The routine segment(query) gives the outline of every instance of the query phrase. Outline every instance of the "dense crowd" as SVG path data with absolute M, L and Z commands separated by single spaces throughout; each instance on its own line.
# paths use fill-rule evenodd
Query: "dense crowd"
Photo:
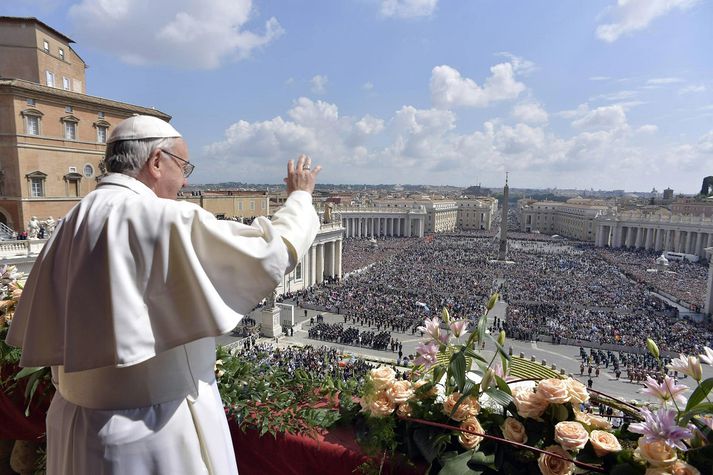
M 352 238 L 344 240 L 343 245 L 342 267 L 344 276 L 356 270 L 362 269 L 372 264 L 389 258 L 417 244 L 419 238 L 403 238 L 381 237 L 377 240 L 363 239 L 354 239 Z
M 376 332 L 368 330 L 363 332 L 354 327 L 346 327 L 340 323 L 334 324 L 329 324 L 321 322 L 309 328 L 308 333 L 309 338 L 339 343 L 347 345 L 364 347 L 378 350 L 387 351 L 392 341 L 390 333 L 387 331 Z M 392 350 L 394 345 L 391 345 Z
M 474 321 L 484 312 L 484 304 L 494 290 L 500 290 L 508 306 L 506 320 L 497 324 L 513 338 L 532 338 L 542 335 L 643 348 L 646 336 L 655 339 L 663 350 L 691 351 L 713 341 L 713 330 L 710 323 L 695 323 L 679 317 L 678 310 L 651 293 L 658 288 L 672 294 L 684 289 L 702 289 L 705 285 L 705 273 L 700 265 L 676 264 L 675 285 L 664 279 L 659 281 L 646 272 L 647 256 L 584 245 L 572 245 L 551 239 L 512 244 L 508 256 L 515 264 L 507 265 L 493 261 L 498 254 L 494 237 L 458 235 L 439 235 L 423 239 L 409 239 L 389 257 L 379 257 L 367 270 L 353 275 L 339 283 L 313 287 L 300 293 L 300 301 L 347 315 L 349 321 L 391 331 L 414 333 L 425 317 L 438 314 L 442 306 L 447 306 L 455 318 L 467 318 Z M 366 243 L 352 240 L 352 246 L 345 246 L 346 260 L 351 249 L 359 248 L 358 255 L 368 253 Z M 641 279 L 634 278 L 639 274 L 630 268 L 638 263 L 644 273 Z M 351 262 L 368 262 L 363 256 Z
M 254 361 L 259 365 L 266 364 L 270 366 L 277 366 L 292 372 L 298 369 L 302 369 L 315 376 L 322 378 L 329 376 L 333 378 L 346 380 L 352 378 L 359 380 L 363 379 L 367 372 L 373 368 L 371 364 L 360 358 L 349 357 L 345 358 L 339 351 L 333 348 L 308 346 L 303 348 L 296 347 L 280 348 L 275 348 L 267 344 L 260 344 L 247 348 L 243 348 L 238 355 L 242 357 Z
M 662 290 L 682 302 L 703 309 L 708 266 L 700 262 L 695 263 L 684 260 L 680 261 L 670 260 L 666 269 L 657 269 L 654 262 L 661 254 L 654 251 L 612 249 L 601 254 L 604 259 L 615 264 L 628 276 L 651 287 Z

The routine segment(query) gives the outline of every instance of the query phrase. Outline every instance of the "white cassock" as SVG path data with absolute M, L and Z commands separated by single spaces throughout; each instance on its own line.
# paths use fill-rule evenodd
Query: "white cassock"
M 23 348 L 21 366 L 52 366 L 54 383 L 58 389 L 47 416 L 48 474 L 127 474 L 233 474 L 238 472 L 232 444 L 214 375 L 215 353 L 214 337 L 230 331 L 248 311 L 273 290 L 309 248 L 320 226 L 308 192 L 294 191 L 271 221 L 260 216 L 249 226 L 229 221 L 221 221 L 195 204 L 159 198 L 140 181 L 121 174 L 110 174 L 61 221 L 33 267 L 11 326 L 6 342 Z

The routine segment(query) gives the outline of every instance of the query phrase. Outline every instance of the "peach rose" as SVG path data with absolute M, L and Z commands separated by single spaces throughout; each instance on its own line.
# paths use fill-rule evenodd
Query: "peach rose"
M 526 418 L 539 419 L 542 415 L 549 404 L 538 394 L 527 389 L 515 389 L 512 394 L 519 416 Z
M 401 380 L 395 381 L 386 389 L 386 395 L 393 403 L 397 404 L 401 404 L 409 400 L 413 395 L 413 391 L 411 382 L 406 380 Z
M 600 430 L 592 430 L 589 436 L 589 439 L 597 456 L 602 457 L 607 454 L 621 451 L 622 448 L 617 438 L 612 434 L 608 432 Z
M 501 428 L 504 438 L 511 441 L 523 444 L 527 442 L 527 436 L 524 425 L 519 421 L 512 417 L 508 417 L 504 422 Z
M 536 391 L 540 396 L 544 400 L 551 404 L 564 404 L 570 400 L 570 396 L 567 382 L 564 380 L 556 378 L 547 379 L 541 380 L 537 386 Z
M 542 475 L 570 475 L 574 473 L 575 469 L 575 465 L 571 462 L 566 461 L 559 458 L 553 457 L 547 454 L 541 454 L 538 460 L 538 465 L 541 471 Z M 571 459 L 571 456 L 561 447 L 557 445 L 551 445 L 553 446 L 546 447 L 545 450 L 562 456 Z
M 652 442 L 646 442 L 644 437 L 641 437 L 638 442 L 638 446 L 635 453 L 639 458 L 647 462 L 654 467 L 660 467 L 673 464 L 677 458 L 676 450 L 665 443 L 665 441 L 660 440 L 656 440 Z
M 370 371 L 370 375 L 373 382 L 374 386 L 377 391 L 383 389 L 389 386 L 394 382 L 395 378 L 395 372 L 391 367 L 385 366 L 380 367 Z
M 411 417 L 412 415 L 412 409 L 409 403 L 403 403 L 398 406 L 397 411 L 397 415 L 404 417 Z
M 472 449 L 478 446 L 484 437 L 464 432 L 459 432 L 458 440 L 462 447 L 468 450 Z M 460 428 L 480 433 L 484 433 L 483 429 L 476 417 L 469 417 L 460 423 Z
M 577 380 L 573 378 L 568 378 L 566 381 L 569 396 L 571 402 L 576 404 L 588 402 L 589 398 L 589 394 L 586 386 Z
M 384 417 L 393 413 L 396 407 L 394 403 L 389 399 L 384 391 L 379 391 L 370 398 L 366 398 L 366 411 L 375 417 Z
M 612 427 L 611 423 L 602 417 L 574 410 L 575 420 L 581 422 L 586 425 L 593 429 L 610 430 Z
M 700 471 L 691 465 L 679 460 L 677 460 L 670 469 L 672 475 L 700 475 Z
M 565 422 L 560 422 L 555 425 L 554 440 L 567 450 L 580 450 L 585 446 L 589 439 L 589 435 L 587 431 L 581 423 L 574 421 L 563 421 Z
M 477 400 L 471 396 L 467 396 L 458 407 L 454 414 L 453 410 L 459 400 L 462 396 L 460 393 L 456 392 L 447 397 L 443 404 L 443 413 L 454 420 L 459 421 L 463 421 L 467 418 L 477 416 L 480 411 L 480 406 Z

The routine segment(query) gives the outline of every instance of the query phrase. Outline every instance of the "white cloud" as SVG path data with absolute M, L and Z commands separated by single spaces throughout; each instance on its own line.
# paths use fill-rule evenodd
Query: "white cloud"
M 251 0 L 213 0 L 208 8 L 202 0 L 121 0 L 107 1 L 83 0 L 71 7 L 69 12 L 77 38 L 84 43 L 91 44 L 119 57 L 123 61 L 130 64 L 166 64 L 185 69 L 206 69 L 217 68 L 226 60 L 242 59 L 249 56 L 253 50 L 268 44 L 283 34 L 284 30 L 274 17 L 266 21 L 261 33 L 248 30 L 247 25 L 253 13 Z
M 513 108 L 512 115 L 518 121 L 530 124 L 542 124 L 548 122 L 548 115 L 544 108 L 538 102 L 527 102 L 518 104 Z
M 636 131 L 641 134 L 654 134 L 658 131 L 658 127 L 655 125 L 651 124 L 647 124 L 638 128 Z
M 581 117 L 585 115 L 590 109 L 588 103 L 579 104 L 576 109 L 560 111 L 554 114 L 555 116 L 567 119 L 572 119 L 576 117 Z
M 701 137 L 698 142 L 697 146 L 700 151 L 704 153 L 708 153 L 713 154 L 713 130 L 712 130 Z
M 324 94 L 326 91 L 326 86 L 328 82 L 327 76 L 323 75 L 315 75 L 310 79 L 311 88 L 312 92 L 316 94 Z
M 380 11 L 382 15 L 386 17 L 409 18 L 429 16 L 434 12 L 437 6 L 438 0 L 381 0 L 381 4 Z
M 588 112 L 582 117 L 573 121 L 572 126 L 578 129 L 593 130 L 604 130 L 613 131 L 626 129 L 628 126 L 624 108 L 619 105 L 613 105 L 611 106 L 599 107 Z
M 617 5 L 609 8 L 607 15 L 613 18 L 611 23 L 602 24 L 597 27 L 596 32 L 597 37 L 602 40 L 610 43 L 615 41 L 622 36 L 631 34 L 636 31 L 643 30 L 655 19 L 666 14 L 675 9 L 685 10 L 694 5 L 699 0 L 618 0 Z
M 471 79 L 462 77 L 459 71 L 447 65 L 443 65 L 433 68 L 431 77 L 430 86 L 432 101 L 435 106 L 439 108 L 466 107 L 486 107 L 492 102 L 514 99 L 526 88 L 524 84 L 519 82 L 515 79 L 514 68 L 511 63 L 501 63 L 490 67 L 491 74 L 486 80 L 482 87 Z
M 611 77 L 605 76 L 592 76 L 594 77 L 590 77 L 589 80 L 594 81 L 606 81 L 611 79 Z
M 632 98 L 637 96 L 640 92 L 633 90 L 622 90 L 598 95 L 589 99 L 591 101 L 596 101 L 600 100 L 610 102 L 615 102 L 624 100 Z
M 707 90 L 706 89 L 705 85 L 701 84 L 693 84 L 684 87 L 679 90 L 679 94 L 698 93 L 704 92 Z
M 646 84 L 649 85 L 662 85 L 673 84 L 683 82 L 683 78 L 671 77 L 666 77 L 662 78 L 654 78 L 647 80 Z
M 362 85 L 362 89 L 366 91 L 371 91 L 374 89 L 374 85 L 371 81 L 367 82 Z
M 536 66 L 534 62 L 513 54 L 509 52 L 497 52 L 495 56 L 507 58 L 509 63 L 512 64 L 513 70 L 516 74 L 526 76 L 530 74 L 536 70 Z

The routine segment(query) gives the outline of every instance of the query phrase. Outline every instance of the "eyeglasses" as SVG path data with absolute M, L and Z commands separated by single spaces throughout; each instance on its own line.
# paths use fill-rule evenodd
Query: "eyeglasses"
M 194 171 L 195 165 L 176 155 L 167 151 L 164 149 L 160 149 L 160 151 L 184 163 L 181 165 L 183 172 L 184 178 L 188 178 L 192 173 Z

